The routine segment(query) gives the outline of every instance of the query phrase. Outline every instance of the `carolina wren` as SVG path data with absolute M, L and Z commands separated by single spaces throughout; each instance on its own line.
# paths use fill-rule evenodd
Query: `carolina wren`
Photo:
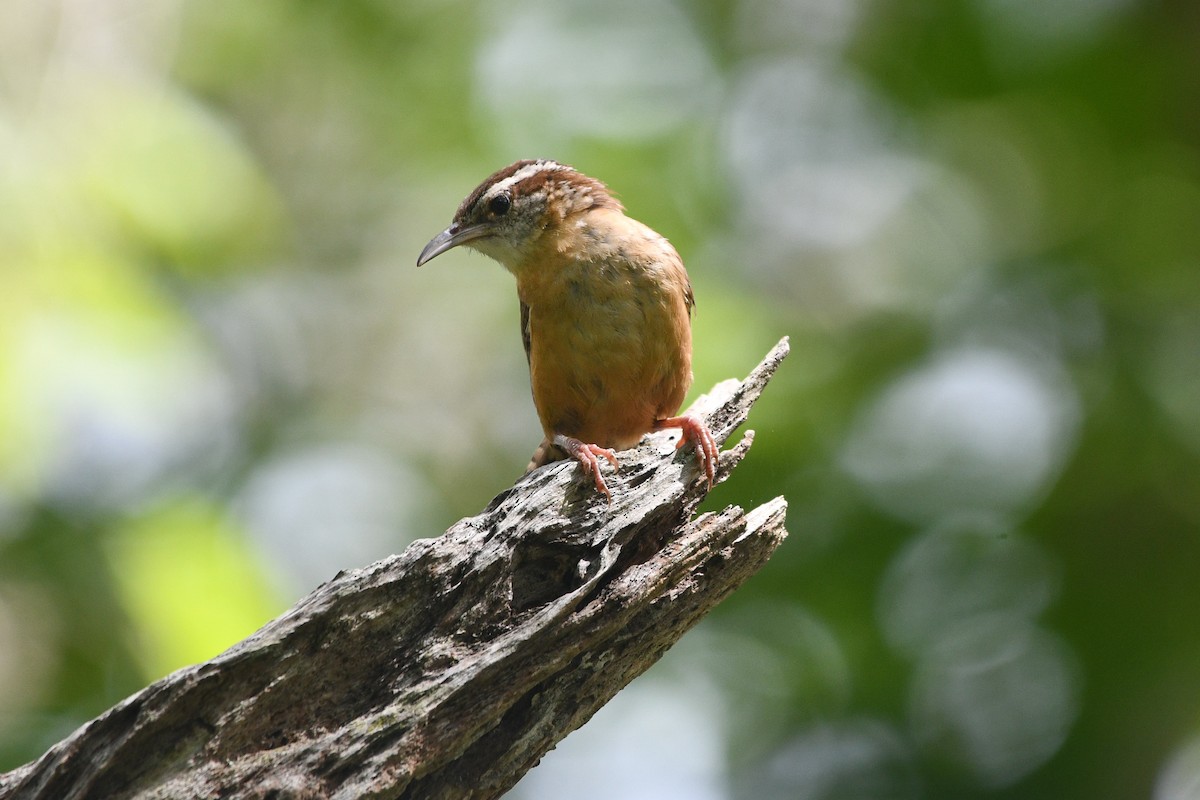
M 680 255 L 664 237 L 628 216 L 604 184 L 565 165 L 547 160 L 523 160 L 505 167 L 487 178 L 461 203 L 449 227 L 432 239 L 418 256 L 417 267 L 461 244 L 499 261 L 516 278 L 520 309 L 521 332 L 530 372 L 532 394 L 545 436 L 525 472 L 567 456 L 576 459 L 611 503 L 611 496 L 601 471 L 600 458 L 618 467 L 615 451 L 635 446 L 647 432 L 671 427 L 682 430 L 678 445 L 694 441 L 699 464 L 711 490 L 719 448 L 703 421 L 694 415 L 675 416 L 692 382 L 690 317 L 695 298 Z

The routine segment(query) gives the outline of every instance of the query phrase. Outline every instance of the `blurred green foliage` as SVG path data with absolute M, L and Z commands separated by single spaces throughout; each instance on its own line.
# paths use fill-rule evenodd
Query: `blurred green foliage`
M 461 253 L 416 271 L 414 257 L 478 180 L 516 157 L 552 156 L 607 181 L 634 215 L 670 237 L 686 260 L 698 295 L 696 392 L 747 370 L 784 333 L 794 351 L 751 418 L 758 435 L 750 458 L 706 507 L 788 496 L 791 538 L 764 572 L 526 778 L 513 796 L 694 798 L 1191 798 L 1200 779 L 1200 48 L 1200 11 L 1190 2 L 987 0 L 740 0 L 476 3 L 457 0 L 16 2 L 0 11 L 0 770 L 30 760 L 81 723 L 171 669 L 215 655 L 340 569 L 366 564 L 481 508 L 517 476 L 540 435 L 528 393 L 511 280 L 497 265 Z

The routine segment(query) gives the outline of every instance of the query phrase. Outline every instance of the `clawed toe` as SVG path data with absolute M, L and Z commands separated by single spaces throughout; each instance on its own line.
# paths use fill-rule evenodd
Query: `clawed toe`
M 616 469 L 620 466 L 613 450 L 561 435 L 556 435 L 553 442 L 573 458 L 579 461 L 584 470 L 592 476 L 596 489 L 603 494 L 611 505 L 612 496 L 601 473 L 599 457 L 606 459 Z
M 688 415 L 659 420 L 655 423 L 657 428 L 678 427 L 681 431 L 681 437 L 675 448 L 680 448 L 689 441 L 694 443 L 699 467 L 706 477 L 707 487 L 710 491 L 714 485 L 716 468 L 719 458 L 719 448 L 707 426 L 698 416 Z

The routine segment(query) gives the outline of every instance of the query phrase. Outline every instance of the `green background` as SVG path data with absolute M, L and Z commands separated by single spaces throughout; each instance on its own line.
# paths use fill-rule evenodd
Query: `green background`
M 364 565 L 479 510 L 518 476 L 540 435 L 530 400 L 511 277 L 493 263 L 460 250 L 417 270 L 414 257 L 481 178 L 518 157 L 555 157 L 609 183 L 633 215 L 671 238 L 696 286 L 696 392 L 748 370 L 785 333 L 794 351 L 750 419 L 759 436 L 745 465 L 707 501 L 711 508 L 787 495 L 791 536 L 768 567 L 528 776 L 514 798 L 1192 798 L 1200 781 L 1200 7 L 1189 0 L 760 0 L 476 3 L 447 0 L 12 2 L 0 9 L 0 771 L 35 757 L 87 719 L 171 670 L 216 655 L 341 569 Z

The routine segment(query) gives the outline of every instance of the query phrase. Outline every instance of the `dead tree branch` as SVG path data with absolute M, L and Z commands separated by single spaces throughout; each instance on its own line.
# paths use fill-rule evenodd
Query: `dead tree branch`
M 247 639 L 213 659 L 168 675 L 83 726 L 38 760 L 0 776 L 0 799 L 169 798 L 494 798 L 506 791 L 556 743 L 581 724 L 763 564 L 786 535 L 782 497 L 747 513 L 736 507 L 691 519 L 704 491 L 690 447 L 675 452 L 671 434 L 661 433 L 622 455 L 610 506 L 571 462 L 541 468 L 495 498 L 480 515 L 460 521 L 439 537 L 415 541 L 402 553 L 361 569 L 342 572 Z M 722 444 L 740 426 L 789 349 L 785 338 L 744 381 L 724 381 L 694 405 Z M 726 478 L 751 447 L 752 431 L 721 456 L 717 479 Z

